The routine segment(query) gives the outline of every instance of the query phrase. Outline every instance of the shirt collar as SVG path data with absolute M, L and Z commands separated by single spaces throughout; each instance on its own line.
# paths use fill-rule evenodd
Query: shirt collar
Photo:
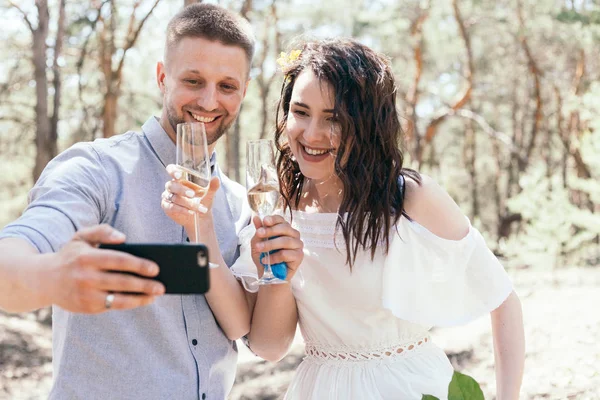
M 160 124 L 159 119 L 153 115 L 146 121 L 142 127 L 142 130 L 154 151 L 162 163 L 165 167 L 170 164 L 175 164 L 176 160 L 176 146 L 169 136 Z M 216 163 L 216 152 L 212 152 L 210 161 L 211 169 L 214 175 Z

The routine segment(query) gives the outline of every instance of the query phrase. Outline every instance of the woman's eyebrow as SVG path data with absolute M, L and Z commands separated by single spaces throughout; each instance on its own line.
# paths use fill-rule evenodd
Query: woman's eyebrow
M 293 101 L 292 104 L 297 106 L 305 108 L 310 109 L 310 107 L 308 105 L 298 101 Z
M 295 101 L 293 101 L 292 104 L 297 106 L 305 108 L 310 110 L 310 108 L 308 105 L 301 102 Z M 334 109 L 323 109 L 322 111 L 325 113 L 334 113 Z

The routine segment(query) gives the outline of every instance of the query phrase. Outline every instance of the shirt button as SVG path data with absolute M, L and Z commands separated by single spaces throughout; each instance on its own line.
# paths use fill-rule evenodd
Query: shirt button
M 193 338 L 192 343 L 195 347 L 196 346 L 198 342 L 195 338 L 194 340 Z
M 206 394 L 204 393 L 202 393 L 202 398 L 203 400 L 206 399 Z

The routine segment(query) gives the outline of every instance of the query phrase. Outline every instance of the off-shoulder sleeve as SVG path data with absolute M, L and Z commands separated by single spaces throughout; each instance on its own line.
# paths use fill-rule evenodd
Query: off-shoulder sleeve
M 242 229 L 239 234 L 240 255 L 230 269 L 234 276 L 241 281 L 246 291 L 254 293 L 258 291 L 258 286 L 253 284 L 258 280 L 258 275 L 256 267 L 252 259 L 251 250 L 251 240 L 257 230 L 252 222 L 250 224 Z
M 502 265 L 489 249 L 479 231 L 469 224 L 468 234 L 461 240 L 456 241 L 440 238 L 417 223 L 402 217 L 393 235 L 388 254 L 385 260 L 383 273 L 382 304 L 398 318 L 428 326 L 452 326 L 466 323 L 499 307 L 513 290 L 512 284 Z

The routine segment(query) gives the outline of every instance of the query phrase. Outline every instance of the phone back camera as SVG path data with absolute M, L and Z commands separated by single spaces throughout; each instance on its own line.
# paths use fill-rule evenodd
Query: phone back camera
M 206 254 L 202 252 L 199 252 L 197 255 L 197 261 L 199 266 L 202 267 L 207 267 L 208 263 L 208 258 Z

